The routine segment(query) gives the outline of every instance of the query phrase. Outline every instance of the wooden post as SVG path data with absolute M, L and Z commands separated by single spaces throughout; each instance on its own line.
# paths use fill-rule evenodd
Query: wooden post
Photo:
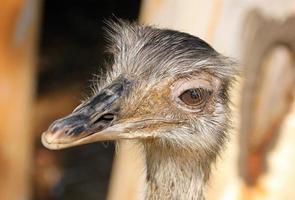
M 34 94 L 35 82 L 35 63 L 37 35 L 38 13 L 38 0 L 1 0 L 0 3 L 0 113 L 0 184 L 0 199 L 9 200 L 30 199 L 30 172 L 32 168 L 31 164 L 32 154 L 32 147 L 33 145 L 31 131 L 31 114 Z
M 242 196 L 246 199 L 289 199 L 294 197 L 294 193 L 290 186 L 290 182 L 294 183 L 294 179 L 295 173 L 291 170 L 294 163 L 294 158 L 292 151 L 294 144 L 294 135 L 289 125 L 291 119 L 294 115 L 292 107 L 294 103 L 295 65 L 294 55 L 295 45 L 295 40 L 293 36 L 295 21 L 295 17 L 291 16 L 283 21 L 264 15 L 256 10 L 249 13 L 243 30 L 252 30 L 243 34 L 244 42 L 244 65 L 245 83 L 243 88 L 241 108 L 240 144 L 239 161 L 239 170 L 240 174 L 243 179 L 244 187 L 242 191 Z M 274 187 L 273 183 L 279 183 Z
M 144 181 L 145 175 L 144 166 L 145 159 L 141 149 L 139 149 L 137 144 L 133 143 L 133 141 L 124 140 L 119 142 L 113 166 L 111 182 L 110 183 L 110 187 L 108 195 L 108 200 L 136 200 L 141 199 L 144 193 Z

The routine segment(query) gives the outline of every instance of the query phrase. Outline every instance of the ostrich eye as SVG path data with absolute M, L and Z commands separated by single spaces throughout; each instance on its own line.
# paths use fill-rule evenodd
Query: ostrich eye
M 190 76 L 182 78 L 177 79 L 170 85 L 171 91 L 171 99 L 175 106 L 180 109 L 187 112 L 202 112 L 209 102 L 214 103 L 214 97 L 220 87 L 220 80 L 207 73 L 200 73 L 198 74 L 194 74 Z
M 201 88 L 196 88 L 194 89 L 190 89 L 183 92 L 179 97 L 179 99 L 187 105 L 190 106 L 196 106 L 204 104 L 206 100 L 211 94 L 212 92 L 209 90 L 208 90 Z

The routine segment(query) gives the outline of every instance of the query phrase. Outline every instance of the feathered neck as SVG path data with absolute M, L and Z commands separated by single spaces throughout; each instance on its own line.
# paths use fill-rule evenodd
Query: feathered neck
M 176 147 L 168 145 L 159 145 L 152 143 L 144 143 L 144 148 L 146 156 L 146 182 L 147 186 L 145 200 L 159 200 L 157 199 L 166 200 L 204 200 L 203 190 L 209 177 L 210 169 L 210 161 L 202 162 L 197 152 L 180 149 Z

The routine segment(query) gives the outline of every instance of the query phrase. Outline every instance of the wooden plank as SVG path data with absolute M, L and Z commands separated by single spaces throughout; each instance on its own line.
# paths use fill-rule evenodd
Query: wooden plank
M 295 19 L 292 15 L 284 21 L 276 19 L 272 17 L 264 15 L 258 10 L 250 12 L 245 23 L 243 38 L 244 48 L 244 63 L 245 81 L 242 95 L 241 114 L 239 165 L 239 170 L 243 183 L 241 194 L 243 198 L 259 200 L 265 199 L 269 200 L 280 199 L 293 199 L 295 193 L 290 187 L 294 182 L 294 178 L 295 174 L 291 168 L 294 163 L 295 156 L 291 153 L 294 146 L 294 135 L 290 126 L 290 116 L 294 116 L 293 110 L 295 90 L 295 62 L 294 57 L 295 41 L 293 36 Z
M 108 196 L 108 200 L 134 200 L 143 199 L 139 198 L 144 194 L 144 186 L 143 186 L 145 174 L 144 168 L 144 162 L 145 160 L 141 149 L 138 149 L 138 145 L 136 145 L 133 141 L 123 140 L 118 142 L 117 150 L 115 156 L 112 173 L 109 192 Z
M 32 169 L 31 163 L 32 159 L 32 148 L 33 144 L 31 134 L 31 113 L 34 94 L 35 82 L 35 63 L 37 35 L 38 13 L 38 0 L 1 0 L 0 3 L 0 113 L 0 173 L 0 199 L 9 200 L 29 199 L 30 195 L 30 172 Z

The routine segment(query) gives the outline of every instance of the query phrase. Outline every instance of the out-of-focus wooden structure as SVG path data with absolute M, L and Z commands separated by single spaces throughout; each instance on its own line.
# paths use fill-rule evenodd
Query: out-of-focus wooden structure
M 295 0 L 263 0 L 259 1 L 251 0 L 184 0 L 143 0 L 140 17 L 141 22 L 148 24 L 185 31 L 200 37 L 208 42 L 221 53 L 236 58 L 240 63 L 243 77 L 239 78 L 237 83 L 232 93 L 234 128 L 231 132 L 232 137 L 227 149 L 214 170 L 207 192 L 208 200 L 275 200 L 279 199 L 290 200 L 295 199 L 295 191 L 293 187 L 295 183 L 295 172 L 293 168 L 295 161 L 295 105 L 294 101 L 295 69 L 294 53 L 295 49 Z M 36 0 L 0 0 L 0 161 L 0 200 L 7 200 L 30 199 L 31 187 L 33 145 L 32 125 L 39 134 L 47 122 L 53 120 L 59 115 L 70 111 L 78 101 L 71 96 L 79 96 L 80 89 L 74 85 L 74 91 L 67 88 L 52 95 L 53 100 L 47 97 L 41 98 L 34 104 L 36 69 L 35 69 L 40 1 Z M 108 200 L 138 199 L 143 192 L 142 179 L 144 172 L 140 170 L 144 163 L 139 149 L 130 142 L 120 143 L 114 165 Z M 46 179 L 45 184 L 53 185 L 57 180 L 49 176 L 45 177 L 36 170 L 36 176 Z
M 293 187 L 295 183 L 295 173 L 292 169 L 295 162 L 295 111 L 294 107 L 295 79 L 295 65 L 294 61 L 295 43 L 294 31 L 295 1 L 291 0 L 280 1 L 272 0 L 253 1 L 249 0 L 215 0 L 211 1 L 197 0 L 143 0 L 141 12 L 140 21 L 148 24 L 185 31 L 200 37 L 208 42 L 221 53 L 236 58 L 239 62 L 242 77 L 238 81 L 232 93 L 233 109 L 233 118 L 234 128 L 231 132 L 232 137 L 227 149 L 214 170 L 207 192 L 207 199 L 212 200 L 271 200 L 280 199 L 291 200 L 295 198 Z M 118 184 L 112 184 L 109 191 L 111 200 L 124 199 L 135 199 L 136 195 L 130 193 L 139 191 L 133 186 L 141 187 L 141 180 L 135 179 L 143 174 L 137 169 L 143 166 L 144 161 L 140 155 L 133 162 L 135 149 L 127 146 L 124 151 L 119 151 L 114 167 L 115 173 L 112 179 L 112 183 L 125 183 L 119 187 L 130 188 L 126 190 L 117 188 Z
M 0 3 L 0 113 L 0 188 L 1 200 L 9 200 L 30 199 L 30 192 L 31 174 L 33 167 L 31 164 L 32 158 L 32 152 L 33 142 L 31 132 L 31 119 L 32 109 L 35 87 L 35 68 L 38 25 L 39 5 L 40 1 L 36 0 L 1 0 Z

